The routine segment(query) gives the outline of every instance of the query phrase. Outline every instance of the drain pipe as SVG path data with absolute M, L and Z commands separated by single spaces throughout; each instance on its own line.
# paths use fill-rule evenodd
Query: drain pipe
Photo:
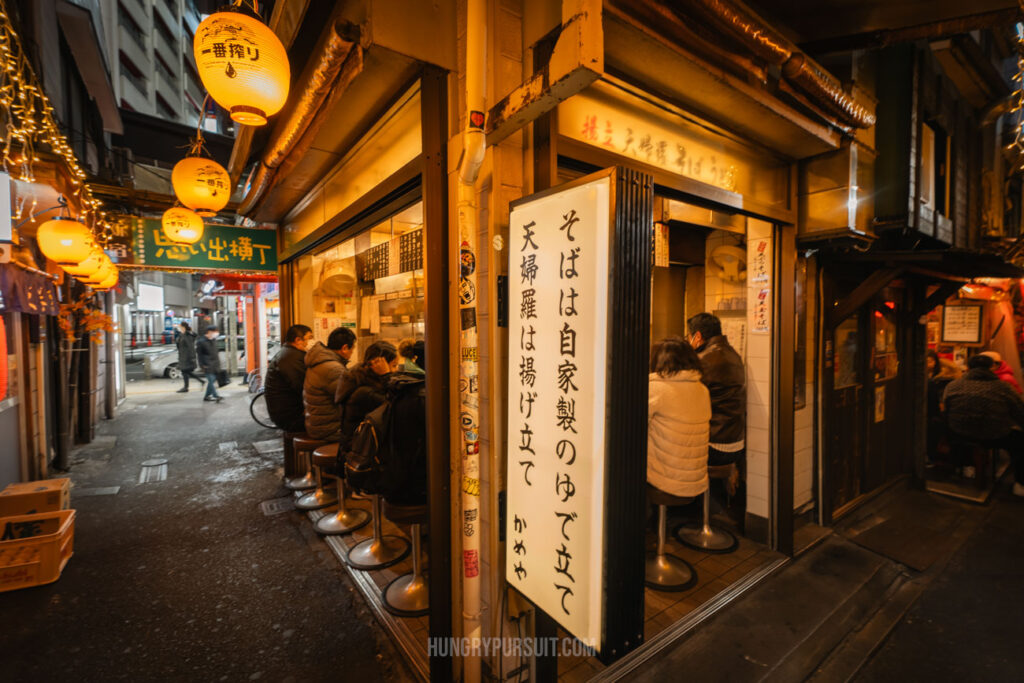
M 461 329 L 460 373 L 462 501 L 462 589 L 463 635 L 471 643 L 481 637 L 481 598 L 480 551 L 479 362 L 477 319 L 478 210 L 476 183 L 485 154 L 484 120 L 486 51 L 486 0 L 467 0 L 466 98 L 467 122 L 463 137 L 463 152 L 458 170 L 457 211 L 461 279 L 459 288 Z M 479 683 L 481 676 L 481 660 L 478 648 L 463 660 L 463 683 Z

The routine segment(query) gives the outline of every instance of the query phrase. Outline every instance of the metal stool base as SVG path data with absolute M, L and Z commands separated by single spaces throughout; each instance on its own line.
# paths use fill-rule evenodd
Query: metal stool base
M 428 605 L 429 591 L 427 581 L 423 575 L 416 576 L 411 572 L 400 576 L 391 581 L 382 592 L 382 599 L 385 607 L 389 613 L 402 617 L 416 617 L 425 615 L 429 612 Z
M 323 517 L 316 522 L 314 527 L 316 532 L 322 535 L 343 535 L 361 528 L 370 522 L 370 517 L 368 511 L 357 509 L 347 509 Z
M 712 553 L 731 553 L 738 547 L 738 541 L 735 535 L 724 529 L 699 524 L 681 525 L 674 530 L 674 534 L 678 541 L 692 549 Z
M 654 590 L 669 592 L 684 591 L 696 585 L 697 581 L 697 573 L 691 565 L 682 559 L 670 554 L 659 555 L 655 552 L 649 552 L 646 557 L 645 572 L 645 586 Z
M 316 488 L 317 484 L 312 474 L 308 472 L 305 476 L 286 480 L 284 485 L 287 489 L 295 491 Z
M 393 565 L 404 559 L 410 553 L 410 544 L 406 539 L 391 535 L 384 535 L 379 540 L 373 537 L 363 540 L 348 550 L 347 562 L 353 569 L 366 570 L 382 569 Z
M 320 488 L 315 491 L 304 495 L 296 501 L 295 505 L 297 509 L 305 511 L 315 510 L 335 505 L 338 501 L 336 496 Z

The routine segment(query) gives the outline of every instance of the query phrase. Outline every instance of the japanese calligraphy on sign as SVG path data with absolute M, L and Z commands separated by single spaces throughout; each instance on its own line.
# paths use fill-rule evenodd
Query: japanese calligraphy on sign
M 561 103 L 558 110 L 559 133 L 568 138 L 722 189 L 772 204 L 784 202 L 788 184 L 784 162 L 752 154 L 735 141 L 690 118 L 657 106 L 607 82 L 599 81 L 583 92 Z
M 175 244 L 169 240 L 163 232 L 160 221 L 156 219 L 136 219 L 135 264 L 148 266 L 241 271 L 262 271 L 277 272 L 276 232 L 272 230 L 258 230 L 215 224 L 206 224 L 202 238 L 194 244 L 188 245 Z
M 511 584 L 583 642 L 596 646 L 601 640 L 603 594 L 606 356 L 607 343 L 611 181 L 606 177 L 521 203 L 512 210 L 510 220 L 509 437 L 507 538 L 510 544 L 505 575 Z

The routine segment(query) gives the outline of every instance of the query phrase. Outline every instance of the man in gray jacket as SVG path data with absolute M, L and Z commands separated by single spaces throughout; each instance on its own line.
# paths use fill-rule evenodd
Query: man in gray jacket
M 334 402 L 339 382 L 346 372 L 346 366 L 353 353 L 356 335 L 348 328 L 337 328 L 330 333 L 326 346 L 318 342 L 308 349 L 305 356 L 306 372 L 303 391 L 306 434 L 315 439 L 335 442 L 340 439 L 341 414 L 339 406 Z

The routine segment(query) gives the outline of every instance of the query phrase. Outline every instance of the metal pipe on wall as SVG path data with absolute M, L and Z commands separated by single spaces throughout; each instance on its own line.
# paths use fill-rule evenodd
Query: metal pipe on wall
M 115 331 L 106 331 L 105 350 L 105 419 L 114 419 L 117 401 L 116 380 L 117 363 L 115 345 L 116 335 Z M 106 291 L 104 298 L 104 312 L 112 318 L 114 317 L 115 299 L 114 291 Z

